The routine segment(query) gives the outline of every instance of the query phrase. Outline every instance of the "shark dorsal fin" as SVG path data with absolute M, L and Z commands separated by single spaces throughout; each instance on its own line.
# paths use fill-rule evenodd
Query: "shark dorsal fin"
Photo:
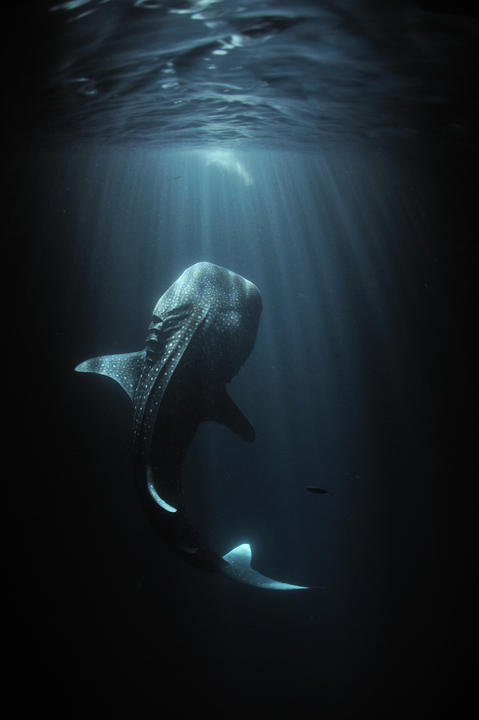
M 226 426 L 236 434 L 243 440 L 249 443 L 253 442 L 255 438 L 255 432 L 253 427 L 249 421 L 228 394 L 224 385 L 213 396 L 209 404 L 206 420 L 213 420 Z
M 103 356 L 93 358 L 82 363 L 74 369 L 78 372 L 88 372 L 105 375 L 113 379 L 120 384 L 132 400 L 134 396 L 146 355 L 145 350 L 133 353 Z

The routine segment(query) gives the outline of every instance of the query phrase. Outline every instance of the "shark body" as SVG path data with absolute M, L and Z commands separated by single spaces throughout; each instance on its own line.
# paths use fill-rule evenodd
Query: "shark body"
M 132 445 L 135 479 L 144 508 L 157 533 L 178 555 L 191 564 L 208 571 L 220 572 L 237 581 L 262 588 L 289 590 L 303 587 L 268 579 L 251 568 L 251 547 L 245 542 L 222 557 L 206 543 L 192 524 L 186 511 L 181 484 L 181 469 L 183 461 L 200 422 L 214 420 L 225 425 L 247 442 L 253 442 L 255 435 L 253 427 L 227 393 L 225 386 L 238 373 L 254 346 L 262 307 L 261 294 L 256 286 L 236 273 L 207 262 L 200 262 L 187 269 L 159 300 L 155 307 L 148 331 L 145 350 L 134 353 L 98 357 L 86 361 L 74 368 L 79 372 L 91 372 L 109 376 L 122 386 L 133 402 Z

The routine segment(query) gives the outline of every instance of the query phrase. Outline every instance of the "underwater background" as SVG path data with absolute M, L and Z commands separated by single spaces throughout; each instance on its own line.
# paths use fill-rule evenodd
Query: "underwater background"
M 11 686 L 20 715 L 28 701 L 54 715 L 109 713 L 128 717 L 193 712 L 218 716 L 379 717 L 423 709 L 440 717 L 449 702 L 459 711 L 472 686 L 473 600 L 477 498 L 477 421 L 473 393 L 476 356 L 477 133 L 474 97 L 477 80 L 477 23 L 462 3 L 348 0 L 308 2 L 76 0 L 29 3 L 11 11 L 12 48 L 5 87 L 4 210 L 4 272 L 9 420 L 4 481 L 16 496 L 8 505 L 8 593 L 12 598 Z M 201 260 L 221 265 L 254 282 L 262 292 L 263 310 L 254 351 L 227 390 L 257 430 L 255 443 L 246 445 L 223 426 L 206 422 L 199 428 L 183 468 L 184 497 L 195 524 L 221 556 L 245 541 L 252 545 L 253 567 L 266 576 L 311 588 L 283 593 L 248 587 L 186 565 L 156 536 L 141 508 L 131 473 L 131 400 L 108 378 L 75 374 L 75 365 L 93 356 L 142 350 L 155 302 L 187 267 Z M 306 486 L 320 486 L 331 493 L 308 494 Z

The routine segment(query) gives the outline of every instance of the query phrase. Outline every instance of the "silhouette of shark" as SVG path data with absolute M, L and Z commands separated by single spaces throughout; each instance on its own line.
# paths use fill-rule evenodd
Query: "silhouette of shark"
M 200 422 L 213 420 L 225 425 L 248 443 L 256 438 L 253 427 L 228 394 L 225 387 L 239 371 L 254 347 L 262 307 L 261 294 L 255 285 L 234 272 L 207 262 L 200 262 L 187 269 L 159 300 L 154 310 L 144 351 L 127 354 L 98 357 L 86 361 L 76 367 L 77 371 L 103 374 L 117 381 L 133 400 L 133 460 L 136 482 L 144 508 L 157 533 L 178 555 L 191 564 L 204 570 L 220 572 L 237 581 L 262 588 L 291 590 L 303 587 L 269 579 L 251 568 L 251 549 L 247 543 L 238 546 L 222 557 L 207 544 L 192 525 L 186 511 L 181 484 L 181 466 Z

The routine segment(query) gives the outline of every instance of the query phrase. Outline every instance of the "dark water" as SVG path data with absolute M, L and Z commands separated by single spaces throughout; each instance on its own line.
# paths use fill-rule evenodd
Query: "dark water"
M 13 128 L 5 147 L 5 319 L 13 318 L 11 385 L 17 390 L 7 454 L 13 450 L 15 465 L 5 483 L 19 491 L 9 510 L 13 569 L 6 585 L 13 590 L 16 639 L 11 655 L 18 706 L 30 698 L 54 715 L 101 713 L 147 716 L 187 711 L 220 716 L 381 717 L 420 706 L 437 715 L 450 700 L 459 708 L 471 685 L 465 657 L 473 635 L 472 599 L 476 472 L 472 458 L 476 315 L 474 248 L 477 238 L 476 134 L 472 99 L 474 19 L 451 13 L 451 8 L 359 2 L 109 2 L 38 3 L 14 26 L 19 36 L 11 80 Z M 186 566 L 161 543 L 146 522 L 131 478 L 129 399 L 106 378 L 74 374 L 73 367 L 93 355 L 142 350 L 154 303 L 185 268 L 201 259 L 225 266 L 253 281 L 261 290 L 264 307 L 255 349 L 228 390 L 256 428 L 257 441 L 249 447 L 220 425 L 204 424 L 197 434 L 183 469 L 186 500 L 197 526 L 221 555 L 243 542 L 251 542 L 254 568 L 270 577 L 314 588 L 299 592 L 260 591 Z M 311 484 L 335 494 L 308 494 Z

